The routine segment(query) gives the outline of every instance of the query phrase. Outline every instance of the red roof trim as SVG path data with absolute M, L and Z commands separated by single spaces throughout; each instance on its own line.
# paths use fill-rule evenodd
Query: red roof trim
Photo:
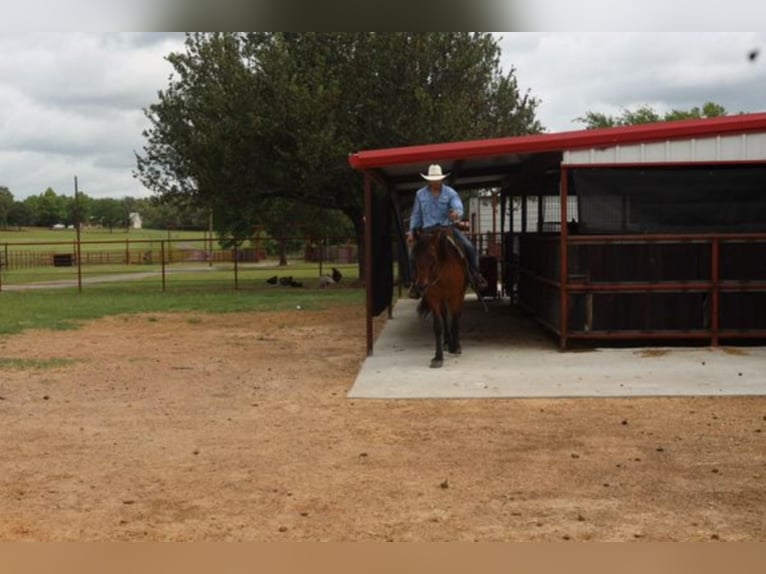
M 647 141 L 667 140 L 688 137 L 702 137 L 741 132 L 766 131 L 766 112 L 707 119 L 674 121 L 630 126 L 489 139 L 413 146 L 354 152 L 349 157 L 349 163 L 354 169 L 362 170 L 400 164 L 408 164 L 432 161 L 494 156 L 521 153 L 534 153 L 609 146 Z

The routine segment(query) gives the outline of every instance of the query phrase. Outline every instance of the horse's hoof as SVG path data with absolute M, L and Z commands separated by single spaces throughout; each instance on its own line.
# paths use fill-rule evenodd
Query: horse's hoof
M 449 351 L 453 354 L 458 355 L 460 355 L 462 352 L 462 348 L 459 346 Z
M 442 367 L 443 363 L 443 359 L 432 359 L 430 366 L 432 368 L 438 368 Z

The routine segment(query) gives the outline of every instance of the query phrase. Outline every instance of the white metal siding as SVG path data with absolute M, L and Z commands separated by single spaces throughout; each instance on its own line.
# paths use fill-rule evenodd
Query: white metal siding
M 564 152 L 562 164 L 591 164 L 680 163 L 700 163 L 730 161 L 766 161 L 766 133 L 749 133 L 703 138 L 695 138 L 613 146 L 599 149 L 569 150 Z
M 493 231 L 492 223 L 493 217 L 493 201 L 491 197 L 475 197 L 469 199 L 469 205 L 470 223 L 476 226 L 472 228 L 472 232 L 477 233 L 484 233 Z M 497 226 L 496 231 L 500 231 L 499 225 L 500 217 L 499 219 L 500 202 L 498 199 L 497 206 Z

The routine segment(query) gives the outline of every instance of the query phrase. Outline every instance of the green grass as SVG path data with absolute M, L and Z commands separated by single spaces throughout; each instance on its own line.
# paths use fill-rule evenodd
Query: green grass
M 39 266 L 9 271 L 3 271 L 2 280 L 3 285 L 22 284 L 31 284 L 48 281 L 77 281 L 77 267 L 54 267 L 50 266 L 44 267 Z M 104 265 L 100 266 L 82 266 L 82 278 L 106 275 L 125 274 L 145 272 L 159 272 L 161 269 L 159 265 L 138 266 L 134 265 Z
M 125 314 L 177 312 L 220 313 L 295 310 L 297 305 L 306 310 L 324 309 L 336 305 L 363 305 L 365 291 L 355 288 L 321 289 L 260 286 L 248 289 L 233 290 L 229 279 L 227 288 L 214 284 L 187 281 L 163 292 L 155 281 L 89 286 L 80 293 L 75 288 L 25 291 L 7 291 L 0 293 L 0 335 L 14 334 L 29 329 L 48 329 L 59 330 L 76 329 L 82 322 L 107 316 Z
M 167 259 L 172 251 L 184 251 L 190 249 L 206 249 L 210 244 L 205 240 L 206 234 L 202 231 L 171 231 L 146 229 L 126 231 L 122 229 L 111 232 L 99 229 L 83 231 L 80 236 L 80 251 L 84 259 L 93 254 L 103 256 L 107 253 L 111 254 L 111 259 L 119 259 L 127 254 L 133 262 L 141 262 L 145 254 L 151 252 L 154 258 L 158 260 L 163 241 Z M 74 230 L 53 231 L 45 228 L 26 228 L 21 231 L 0 230 L 0 252 L 8 254 L 11 260 L 21 252 L 55 253 L 75 253 L 77 236 Z M 213 250 L 221 250 L 218 240 L 213 239 Z M 100 263 L 96 257 L 93 263 Z
M 116 229 L 112 232 L 102 229 L 86 229 L 81 232 L 81 241 L 123 241 L 128 240 L 145 241 L 149 240 L 154 241 L 166 240 L 200 239 L 204 236 L 204 231 L 174 231 L 143 229 L 126 231 L 125 229 Z M 12 230 L 0 230 L 0 244 L 9 243 L 43 243 L 74 242 L 76 238 L 76 230 L 52 230 L 45 228 L 24 228 L 20 231 Z
M 216 263 L 212 266 L 198 262 L 196 263 L 176 263 L 166 265 L 166 279 L 171 284 L 191 282 L 219 283 L 223 286 L 231 287 L 234 283 L 234 263 Z M 241 283 L 253 282 L 264 285 L 266 278 L 276 275 L 280 277 L 291 275 L 296 280 L 309 284 L 317 282 L 320 274 L 318 263 L 294 263 L 282 268 L 274 260 L 273 265 L 256 265 L 244 263 L 239 265 L 238 274 Z M 2 285 L 27 284 L 62 280 L 77 281 L 77 267 L 67 267 L 39 266 L 2 272 Z M 135 281 L 161 284 L 161 264 L 132 265 L 82 265 L 82 279 L 106 275 L 132 274 L 150 272 L 158 275 Z M 323 273 L 328 274 L 332 266 L 336 267 L 344 274 L 344 281 L 352 281 L 358 277 L 358 264 L 324 264 Z
M 62 367 L 74 363 L 74 359 L 57 358 L 45 359 L 8 358 L 4 358 L 0 357 L 0 370 L 23 370 L 36 369 L 41 370 Z

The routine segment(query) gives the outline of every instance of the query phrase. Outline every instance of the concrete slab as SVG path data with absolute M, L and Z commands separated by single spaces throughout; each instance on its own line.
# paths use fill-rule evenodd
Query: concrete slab
M 431 319 L 421 320 L 416 313 L 417 301 L 402 299 L 396 303 L 393 314 L 375 343 L 373 356 L 366 359 L 347 397 L 356 399 L 475 398 L 593 397 L 736 395 L 766 395 L 766 347 L 698 347 L 595 348 L 585 351 L 559 351 L 555 340 L 506 301 L 488 301 L 489 313 L 484 311 L 474 296 L 466 300 L 462 331 L 463 355 L 455 356 L 445 353 L 444 367 L 432 370 L 429 365 L 434 349 Z

